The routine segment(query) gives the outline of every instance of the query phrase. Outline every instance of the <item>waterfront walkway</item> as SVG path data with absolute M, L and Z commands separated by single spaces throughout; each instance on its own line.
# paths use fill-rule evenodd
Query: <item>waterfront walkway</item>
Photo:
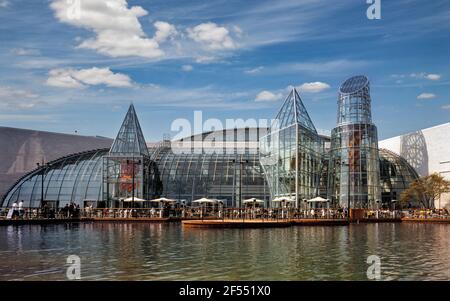
M 187 228 L 263 228 L 286 227 L 298 225 L 311 226 L 339 226 L 348 225 L 350 221 L 343 219 L 289 219 L 285 220 L 275 219 L 246 219 L 242 220 L 232 219 L 225 219 L 223 220 L 188 220 L 182 221 L 182 225 Z
M 22 214 L 8 220 L 6 212 L 0 215 L 0 225 L 50 224 L 78 222 L 130 222 L 153 223 L 182 223 L 184 227 L 199 228 L 250 228 L 300 226 L 340 226 L 352 223 L 412 222 L 421 223 L 450 223 L 450 216 L 425 210 L 408 212 L 392 211 L 366 211 L 349 221 L 343 212 L 337 210 L 317 211 L 313 214 L 308 211 L 273 209 L 260 209 L 254 210 L 246 208 L 223 208 L 219 211 L 210 211 L 199 208 L 185 208 L 173 210 L 151 209 L 113 209 L 101 209 L 81 210 L 72 212 L 58 212 L 53 214 L 34 209 L 26 211 Z

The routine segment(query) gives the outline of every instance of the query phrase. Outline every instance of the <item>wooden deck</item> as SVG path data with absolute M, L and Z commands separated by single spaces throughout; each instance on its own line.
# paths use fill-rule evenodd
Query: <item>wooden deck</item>
M 234 220 L 228 219 L 230 220 L 186 220 L 182 221 L 183 227 L 192 228 L 265 228 L 284 227 L 288 227 L 292 225 L 292 222 L 283 220 L 258 220 L 254 219 L 238 220 Z
M 17 225 L 39 225 L 52 224 L 71 223 L 76 222 L 80 222 L 80 218 L 72 218 L 70 219 L 14 219 L 16 220 L 10 219 L 0 219 L 0 226 Z
M 278 227 L 301 226 L 341 226 L 349 224 L 348 220 L 336 219 L 295 219 L 283 220 L 251 219 L 242 220 L 236 219 L 227 219 L 225 220 L 198 220 L 182 221 L 182 226 L 190 228 L 271 228 Z
M 422 223 L 437 223 L 446 224 L 450 224 L 450 218 L 401 218 L 402 222 Z
M 294 219 L 290 221 L 292 221 L 293 225 L 304 226 L 340 226 L 349 225 L 349 221 L 346 219 Z
M 199 228 L 260 228 L 277 227 L 300 226 L 340 226 L 349 225 L 349 223 L 397 223 L 401 222 L 420 223 L 431 223 L 450 224 L 450 218 L 414 218 L 364 219 L 348 221 L 347 219 L 290 219 L 286 220 L 276 219 L 229 219 L 221 220 L 214 218 L 206 218 L 202 220 L 195 218 L 182 218 L 178 217 L 160 218 L 131 218 L 93 217 L 91 218 L 83 217 L 82 218 L 60 219 L 18 219 L 14 220 L 8 219 L 0 219 L 0 226 L 38 224 L 38 225 L 83 222 L 111 222 L 124 223 L 128 222 L 149 223 L 171 223 L 182 222 L 184 227 Z
M 109 217 L 99 218 L 97 217 L 93 218 L 89 218 L 85 217 L 87 218 L 81 218 L 81 221 L 86 222 L 84 221 L 97 222 L 138 222 L 157 223 L 178 222 L 179 222 L 183 219 L 175 217 L 163 218 L 142 218 L 138 217 L 134 218 L 117 218 Z

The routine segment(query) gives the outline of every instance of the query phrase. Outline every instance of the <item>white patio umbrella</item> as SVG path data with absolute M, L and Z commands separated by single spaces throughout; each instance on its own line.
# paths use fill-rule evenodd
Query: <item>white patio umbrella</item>
M 319 196 L 308 200 L 306 201 L 309 203 L 325 203 L 329 201 L 328 199 L 323 198 Z
M 254 198 L 249 198 L 251 199 L 247 199 L 242 201 L 244 204 L 253 203 L 259 203 L 261 204 L 266 203 L 262 200 Z
M 159 198 L 151 200 L 151 202 L 158 202 L 162 203 L 163 202 L 170 203 L 174 203 L 177 201 L 173 199 L 170 199 L 162 197 L 160 198 Z
M 145 202 L 148 201 L 140 198 L 134 197 L 134 199 L 131 197 L 129 197 L 122 200 L 125 202 Z
M 283 197 L 278 197 L 272 200 L 272 202 L 295 202 L 292 198 L 281 196 Z
M 191 203 L 207 204 L 208 203 L 213 204 L 218 203 L 218 200 L 214 199 L 202 198 L 200 199 L 195 200 Z

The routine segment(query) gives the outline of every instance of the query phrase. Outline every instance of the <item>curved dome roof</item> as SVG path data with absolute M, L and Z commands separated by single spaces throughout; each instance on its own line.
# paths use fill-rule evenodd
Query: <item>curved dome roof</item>
M 348 94 L 357 92 L 363 88 L 368 85 L 369 81 L 367 77 L 363 75 L 357 75 L 359 76 L 354 76 L 348 79 L 341 85 L 340 89 L 340 93 Z
M 380 165 L 380 182 L 385 196 L 389 196 L 390 199 L 399 199 L 402 192 L 409 187 L 412 182 L 419 178 L 418 174 L 415 170 L 404 158 L 393 152 L 386 149 L 379 149 Z M 418 205 L 417 200 L 413 200 L 410 205 L 416 206 Z
M 43 170 L 38 168 L 25 175 L 20 179 L 10 189 L 6 194 L 2 202 L 0 202 L 0 207 L 10 207 L 14 201 L 24 200 L 24 207 L 40 207 L 42 191 L 41 187 L 42 179 L 42 172 L 44 172 L 44 200 L 49 201 L 60 201 L 60 207 L 71 201 L 75 201 L 81 206 L 80 200 L 91 200 L 96 201 L 101 198 L 102 170 L 102 157 L 108 153 L 109 149 L 99 149 L 88 151 L 69 155 L 50 162 Z

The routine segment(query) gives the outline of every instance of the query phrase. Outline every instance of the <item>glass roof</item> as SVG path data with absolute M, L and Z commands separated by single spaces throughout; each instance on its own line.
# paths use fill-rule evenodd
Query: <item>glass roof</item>
M 276 117 L 280 129 L 294 124 L 299 124 L 312 131 L 317 133 L 316 129 L 313 123 L 310 118 L 308 113 L 299 95 L 294 87 L 283 104 Z
M 74 202 L 82 207 L 84 201 L 98 201 L 102 200 L 101 190 L 102 184 L 102 159 L 109 149 L 98 149 L 69 155 L 50 162 L 46 165 L 44 169 L 35 169 L 24 176 L 13 185 L 5 196 L 3 203 L 0 199 L 0 207 L 11 207 L 14 201 L 24 201 L 24 207 L 31 207 L 36 208 L 41 207 L 41 197 L 46 201 L 59 202 L 59 206 L 62 207 L 70 202 Z
M 362 75 L 357 75 L 359 76 L 355 76 L 348 79 L 341 85 L 340 92 L 348 94 L 348 93 L 352 93 L 356 92 L 360 90 L 368 84 L 368 79 L 366 76 Z
M 144 155 L 149 156 L 148 150 L 133 104 L 131 104 L 120 129 L 116 138 L 114 141 L 110 150 L 110 154 L 123 154 L 127 155 L 131 154 Z

